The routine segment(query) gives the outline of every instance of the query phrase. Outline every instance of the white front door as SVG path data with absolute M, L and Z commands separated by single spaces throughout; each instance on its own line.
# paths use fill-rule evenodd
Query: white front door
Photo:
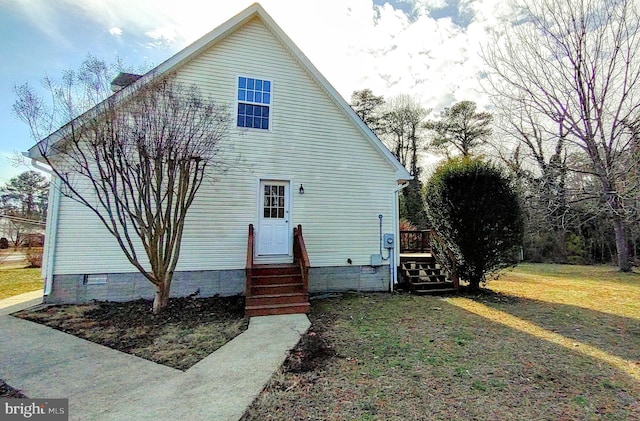
M 288 255 L 290 248 L 290 240 L 293 234 L 290 230 L 289 203 L 289 181 L 284 181 L 262 180 L 260 187 L 260 200 L 258 236 L 258 256 L 273 255 Z

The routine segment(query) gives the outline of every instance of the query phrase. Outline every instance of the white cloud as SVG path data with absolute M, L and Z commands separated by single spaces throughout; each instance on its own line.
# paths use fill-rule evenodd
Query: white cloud
M 348 100 L 353 90 L 367 88 L 387 98 L 399 94 L 411 94 L 435 112 L 460 100 L 474 100 L 482 107 L 488 106 L 488 100 L 481 92 L 477 76 L 484 70 L 479 54 L 481 46 L 495 29 L 509 22 L 513 14 L 510 0 L 387 0 L 383 1 L 363 0 L 260 0 L 266 10 L 343 96 Z M 117 36 L 117 53 L 127 59 L 161 61 L 185 47 L 249 6 L 254 0 L 180 0 L 62 0 L 56 1 L 23 0 L 12 3 L 12 7 L 20 12 L 58 45 L 71 45 L 76 49 L 92 51 L 96 48 L 63 36 L 70 13 L 86 21 L 99 32 Z M 2 164 L 6 159 L 0 149 L 0 181 L 16 174 L 18 170 Z M 133 66 L 148 66 L 147 61 L 124 63 Z M 141 51 L 140 44 L 149 49 L 162 49 L 162 52 Z
M 403 3 L 406 3 L 411 5 L 414 11 L 418 12 L 422 14 L 427 14 L 429 11 L 434 10 L 446 8 L 448 4 L 448 0 L 402 0 Z
M 414 13 L 410 17 L 390 1 L 380 6 L 374 5 L 373 0 L 300 0 L 293 2 L 278 0 L 261 0 L 265 9 L 346 99 L 353 90 L 367 87 L 384 96 L 406 93 L 417 95 L 426 106 L 439 109 L 461 99 L 469 99 L 484 103 L 476 76 L 482 69 L 482 63 L 478 56 L 480 46 L 494 26 L 506 21 L 511 9 L 504 0 L 458 0 L 457 7 L 465 16 L 464 27 L 458 26 L 455 19 L 447 18 L 435 19 L 428 14 L 430 10 L 451 8 L 450 3 L 445 0 L 401 0 L 413 8 Z M 64 0 L 65 6 L 83 10 L 88 19 L 95 20 L 113 35 L 121 35 L 124 27 L 129 34 L 150 38 L 149 48 L 168 48 L 173 52 L 177 52 L 248 6 L 255 0 L 222 1 L 168 0 Z M 37 1 L 36 12 L 52 8 Z
M 145 32 L 145 35 L 152 39 L 150 45 L 159 47 L 171 45 L 175 41 L 177 37 L 176 28 L 172 26 L 166 26 L 164 27 L 158 28 Z

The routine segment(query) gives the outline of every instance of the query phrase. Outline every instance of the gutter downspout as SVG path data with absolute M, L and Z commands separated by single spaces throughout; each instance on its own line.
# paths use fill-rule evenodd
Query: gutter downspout
M 393 229 L 396 242 L 396 246 L 393 250 L 394 255 L 394 259 L 392 259 L 391 276 L 391 280 L 390 291 L 393 292 L 395 283 L 397 283 L 397 266 L 400 262 L 400 251 L 399 218 L 399 192 L 410 185 L 408 181 L 401 184 L 394 189 L 393 196 L 394 203 L 393 208 L 393 217 L 394 225 Z
M 51 293 L 53 284 L 53 274 L 55 254 L 54 252 L 55 248 L 57 231 L 60 197 L 60 181 L 55 175 L 51 169 L 44 166 L 39 162 L 32 158 L 31 165 L 35 168 L 50 175 L 51 177 L 51 183 L 49 193 L 47 215 L 47 220 L 45 232 L 45 243 L 43 253 L 43 262 L 41 274 L 45 282 L 44 291 L 43 295 L 47 296 Z M 24 156 L 28 156 L 26 152 Z

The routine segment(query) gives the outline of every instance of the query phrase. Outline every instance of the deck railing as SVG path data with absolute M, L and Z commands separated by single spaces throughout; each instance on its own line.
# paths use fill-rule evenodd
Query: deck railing
M 402 230 L 400 233 L 400 253 L 431 253 L 430 234 L 430 230 Z
M 253 263 L 254 247 L 254 229 L 253 224 L 249 224 L 248 235 L 247 251 L 246 262 L 246 298 L 249 298 L 251 295 L 251 284 Z
M 294 241 L 293 245 L 294 257 L 294 262 L 300 266 L 302 276 L 303 286 L 303 291 L 306 293 L 308 290 L 308 276 L 310 264 L 309 259 L 304 240 L 302 233 L 302 228 L 299 224 L 294 230 Z

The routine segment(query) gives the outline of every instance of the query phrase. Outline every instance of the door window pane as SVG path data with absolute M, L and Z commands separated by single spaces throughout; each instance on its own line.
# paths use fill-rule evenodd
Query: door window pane
M 263 218 L 274 218 L 285 219 L 285 186 L 265 185 L 263 201 Z

